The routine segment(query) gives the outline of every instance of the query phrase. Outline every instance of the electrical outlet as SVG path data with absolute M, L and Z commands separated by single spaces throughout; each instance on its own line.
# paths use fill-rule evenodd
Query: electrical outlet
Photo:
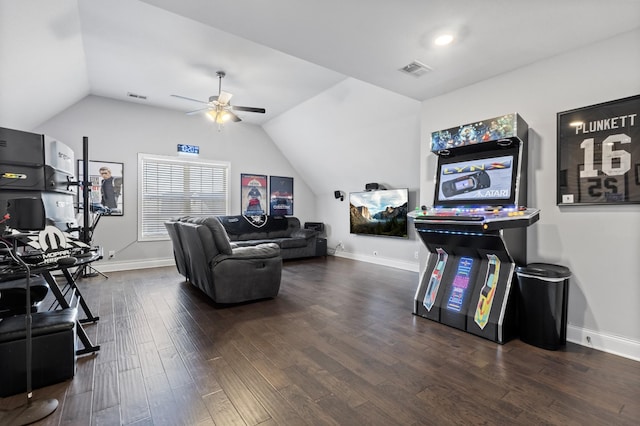
M 110 259 L 115 257 L 115 250 L 110 250 L 108 253 L 108 258 L 110 258 Z
M 374 250 L 373 252 L 373 256 L 377 256 L 378 254 L 378 252 Z
M 414 257 L 415 259 L 419 259 L 419 251 L 415 251 L 414 253 Z

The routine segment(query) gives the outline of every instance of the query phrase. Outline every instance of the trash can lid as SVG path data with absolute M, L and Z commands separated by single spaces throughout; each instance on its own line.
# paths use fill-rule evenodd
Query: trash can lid
M 565 279 L 571 277 L 571 271 L 566 267 L 559 265 L 544 263 L 532 263 L 525 266 L 515 268 L 517 274 L 524 274 L 526 275 L 544 278 L 558 278 Z

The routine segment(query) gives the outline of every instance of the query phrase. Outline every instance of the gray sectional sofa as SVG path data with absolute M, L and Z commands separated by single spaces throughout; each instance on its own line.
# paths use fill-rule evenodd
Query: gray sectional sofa
M 280 253 L 283 259 L 302 258 L 316 256 L 316 247 L 319 231 L 308 229 L 303 229 L 299 219 L 295 217 L 275 216 L 268 215 L 260 216 L 250 216 L 236 215 L 234 216 L 221 216 L 217 217 L 224 227 L 231 243 L 241 247 L 252 246 L 264 243 L 276 243 L 280 248 Z

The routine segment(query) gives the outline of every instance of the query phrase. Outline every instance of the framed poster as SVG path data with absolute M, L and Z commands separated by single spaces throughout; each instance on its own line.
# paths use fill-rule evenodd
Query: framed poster
M 270 215 L 293 215 L 293 178 L 289 177 L 270 176 Z
M 123 216 L 123 200 L 124 196 L 123 175 L 123 163 L 99 161 L 88 161 L 88 179 L 84 179 L 83 174 L 84 167 L 83 160 L 78 160 L 78 175 L 80 183 L 86 180 L 90 183 L 89 201 L 91 212 L 99 213 L 108 216 Z M 82 191 L 78 191 L 80 209 L 83 208 L 83 202 Z
M 557 113 L 557 205 L 614 204 L 636 204 L 640 202 L 640 94 L 630 97 L 563 112 Z
M 241 199 L 242 204 L 241 209 L 242 215 L 251 216 L 266 215 L 267 213 L 266 206 L 264 205 L 267 192 L 267 175 L 245 174 L 241 174 Z

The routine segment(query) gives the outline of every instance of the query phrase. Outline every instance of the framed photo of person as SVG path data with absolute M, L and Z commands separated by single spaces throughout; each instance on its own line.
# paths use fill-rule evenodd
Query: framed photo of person
M 563 112 L 557 113 L 557 205 L 632 204 L 640 204 L 640 116 L 640 94 L 625 98 Z
M 242 173 L 241 176 L 241 211 L 243 216 L 258 216 L 267 214 L 266 198 L 268 194 L 267 183 L 267 175 L 247 174 Z
M 270 215 L 278 215 L 282 216 L 289 215 L 293 215 L 293 177 L 288 177 L 270 176 L 270 182 L 269 186 L 270 190 Z
M 124 194 L 123 175 L 124 167 L 123 163 L 88 160 L 88 179 L 84 179 L 83 173 L 84 169 L 84 164 L 83 160 L 78 160 L 78 180 L 81 182 L 88 181 L 90 185 L 89 199 L 90 211 L 96 213 L 106 216 L 123 216 Z M 83 203 L 82 190 L 78 191 L 80 208 L 84 208 Z

